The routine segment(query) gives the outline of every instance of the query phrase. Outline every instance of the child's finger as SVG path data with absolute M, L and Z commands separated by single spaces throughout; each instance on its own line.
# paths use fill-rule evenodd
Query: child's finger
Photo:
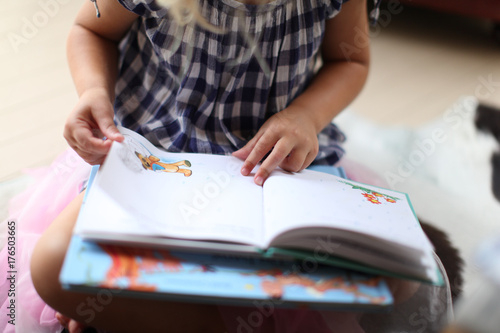
M 111 145 L 110 141 L 106 140 L 107 141 L 95 137 L 90 129 L 82 127 L 80 127 L 74 131 L 74 138 L 76 145 L 79 149 L 88 153 L 95 154 L 106 154 L 109 150 Z
M 309 166 L 310 166 L 312 162 L 313 162 L 317 155 L 317 152 L 315 151 L 310 151 L 307 155 L 301 168 L 300 169 L 300 170 L 304 170 L 305 169 Z
M 121 134 L 114 123 L 113 118 L 107 115 L 100 115 L 95 117 L 95 119 L 100 130 L 108 139 L 115 141 L 122 142 L 124 139 L 123 135 Z
M 58 312 L 56 312 L 55 317 L 58 321 L 63 327 L 68 328 L 68 325 L 70 321 L 70 318 L 67 317 Z
M 236 151 L 232 153 L 232 155 L 243 160 L 246 160 L 252 151 L 256 143 L 260 138 L 263 134 L 262 130 L 257 132 L 257 133 L 251 140 L 247 142 L 245 146 Z
M 236 151 L 233 152 L 232 155 L 233 156 L 238 158 L 242 160 L 245 160 L 248 156 L 250 154 L 251 150 L 248 145 L 245 145 L 245 146 Z
M 68 327 L 69 332 L 72 333 L 82 333 L 86 326 L 74 320 L 70 320 Z
M 287 171 L 294 172 L 296 172 L 301 171 L 308 155 L 308 151 L 304 149 L 296 149 L 294 148 L 290 153 L 289 155 L 285 157 L 281 163 L 278 165 L 283 169 Z
M 293 146 L 283 140 L 279 140 L 274 147 L 273 151 L 268 155 L 264 161 L 257 172 L 254 178 L 254 182 L 258 185 L 262 185 L 269 176 L 274 169 L 281 164 L 283 160 L 285 160 L 292 150 Z
M 106 156 L 107 155 L 101 155 L 91 154 L 81 151 L 79 151 L 75 150 L 82 159 L 86 162 L 91 165 L 98 165 L 102 164 Z
M 274 135 L 270 134 L 264 134 L 257 140 L 256 140 L 250 153 L 247 158 L 246 158 L 241 170 L 241 173 L 245 176 L 249 175 L 255 167 L 262 159 L 274 146 L 277 140 Z

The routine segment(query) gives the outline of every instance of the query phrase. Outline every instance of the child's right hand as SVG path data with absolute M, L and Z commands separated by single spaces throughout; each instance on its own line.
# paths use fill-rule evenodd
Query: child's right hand
M 65 125 L 64 132 L 64 136 L 71 148 L 75 150 L 88 164 L 101 164 L 108 152 L 113 141 L 123 142 L 124 138 L 116 127 L 113 121 L 114 112 L 112 103 L 105 89 L 95 88 L 86 91 L 81 95 L 79 101 L 68 118 Z

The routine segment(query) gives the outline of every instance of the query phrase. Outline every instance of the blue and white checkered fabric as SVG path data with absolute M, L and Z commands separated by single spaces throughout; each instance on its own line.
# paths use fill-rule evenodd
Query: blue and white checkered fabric
M 342 0 L 280 0 L 260 5 L 245 5 L 234 0 L 202 0 L 200 10 L 209 23 L 223 29 L 224 33 L 215 33 L 194 25 L 179 26 L 167 14 L 167 10 L 159 6 L 152 0 L 119 0 L 123 6 L 141 16 L 121 44 L 120 68 L 116 91 L 115 113 L 117 123 L 140 133 L 156 145 L 171 151 L 228 154 L 242 147 L 269 117 L 283 109 L 308 86 L 318 66 L 318 54 L 324 32 L 325 20 L 334 16 L 340 11 Z M 332 123 L 319 134 L 320 151 L 314 164 L 334 164 L 344 152 L 339 144 L 345 137 Z

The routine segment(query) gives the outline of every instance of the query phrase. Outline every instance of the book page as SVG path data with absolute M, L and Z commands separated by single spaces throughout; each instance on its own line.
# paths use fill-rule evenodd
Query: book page
M 240 173 L 242 162 L 235 157 L 212 155 L 177 153 L 168 153 L 159 150 L 137 134 L 121 128 L 126 139 L 124 143 L 114 143 L 89 192 L 77 230 L 82 234 L 101 233 L 149 235 L 156 237 L 166 237 L 228 241 L 246 243 L 256 245 L 262 238 L 262 188 L 254 184 L 252 177 L 243 177 Z
M 355 182 L 331 175 L 307 170 L 299 173 L 291 174 L 276 170 L 264 185 L 264 208 L 265 230 L 267 243 L 282 232 L 296 228 L 309 227 L 332 227 L 364 234 L 409 247 L 426 251 L 432 250 L 432 246 L 421 230 L 419 223 L 405 194 Z

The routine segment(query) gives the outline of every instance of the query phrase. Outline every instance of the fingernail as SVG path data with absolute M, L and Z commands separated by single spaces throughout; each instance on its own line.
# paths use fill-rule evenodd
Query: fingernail
M 244 167 L 241 169 L 241 173 L 244 175 L 248 175 L 250 172 L 248 167 Z
M 264 180 L 262 176 L 257 176 L 255 179 L 255 183 L 260 186 L 262 186 L 262 185 L 264 181 Z

